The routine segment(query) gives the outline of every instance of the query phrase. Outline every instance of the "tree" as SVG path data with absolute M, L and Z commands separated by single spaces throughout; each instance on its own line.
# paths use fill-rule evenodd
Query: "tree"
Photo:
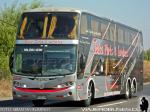
M 144 52 L 144 59 L 150 61 L 150 49 L 149 49 L 145 51 Z
M 0 79 L 4 78 L 8 78 L 10 77 L 9 66 L 9 57 L 13 49 L 15 42 L 16 35 L 17 29 L 17 25 L 19 21 L 21 14 L 24 10 L 31 9 L 43 6 L 42 2 L 38 1 L 34 1 L 30 4 L 19 4 L 15 2 L 8 7 L 4 7 L 0 12 Z

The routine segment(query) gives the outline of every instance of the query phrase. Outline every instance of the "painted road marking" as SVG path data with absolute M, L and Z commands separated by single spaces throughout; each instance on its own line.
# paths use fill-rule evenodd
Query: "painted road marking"
M 114 105 L 121 104 L 126 102 L 128 101 L 121 101 L 123 102 L 119 102 L 110 104 L 98 106 L 96 107 L 105 107 Z

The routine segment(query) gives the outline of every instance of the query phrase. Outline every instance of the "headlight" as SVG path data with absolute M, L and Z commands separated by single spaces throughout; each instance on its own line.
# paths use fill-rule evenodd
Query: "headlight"
M 54 87 L 57 88 L 63 88 L 70 87 L 74 85 L 74 82 L 67 82 L 60 84 Z
M 15 87 L 19 87 L 26 88 L 28 86 L 26 84 L 16 81 L 14 81 L 13 84 Z

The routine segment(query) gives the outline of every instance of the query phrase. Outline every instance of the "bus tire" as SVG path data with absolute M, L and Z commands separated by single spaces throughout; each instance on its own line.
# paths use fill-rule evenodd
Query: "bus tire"
M 131 90 L 131 85 L 130 81 L 127 81 L 126 87 L 125 90 L 125 96 L 124 94 L 125 99 L 127 99 L 131 98 L 132 95 Z
M 40 107 L 44 105 L 45 101 L 46 100 L 32 100 L 32 104 L 33 103 L 35 107 Z
M 94 98 L 94 86 L 91 82 L 88 88 L 88 99 L 84 100 L 83 101 L 83 106 L 86 107 L 90 106 L 92 101 Z
M 136 87 L 136 82 L 135 79 L 132 83 L 131 88 L 131 96 L 134 96 L 136 93 L 137 92 Z

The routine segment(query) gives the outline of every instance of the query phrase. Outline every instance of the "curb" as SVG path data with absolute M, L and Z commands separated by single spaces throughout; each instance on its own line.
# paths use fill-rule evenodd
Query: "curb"
M 0 97 L 0 101 L 5 100 L 12 100 L 14 98 L 10 97 Z
M 142 83 L 145 85 L 150 85 L 150 82 L 145 82 L 147 83 Z

